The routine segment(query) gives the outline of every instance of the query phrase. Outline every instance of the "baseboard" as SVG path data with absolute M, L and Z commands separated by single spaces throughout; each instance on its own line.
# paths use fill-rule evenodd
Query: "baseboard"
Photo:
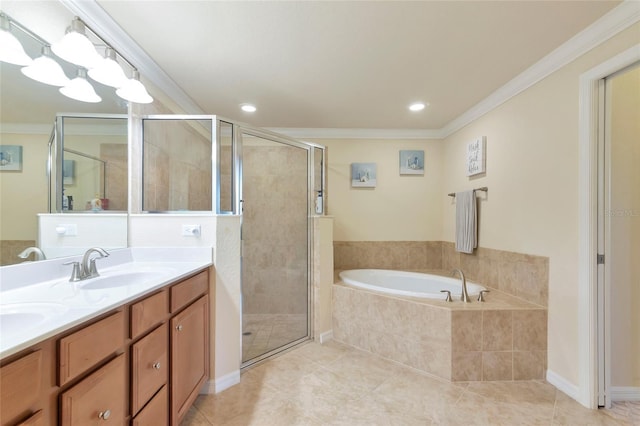
M 215 392 L 215 382 L 212 380 L 207 380 L 202 386 L 199 392 L 200 395 L 205 395 L 214 394 Z
M 640 401 L 640 387 L 615 387 L 611 386 L 611 401 Z
M 333 330 L 329 330 L 319 335 L 319 340 L 320 344 L 323 344 L 332 340 L 333 340 Z
M 568 396 L 577 401 L 579 401 L 579 387 L 570 382 L 563 377 L 554 372 L 550 370 L 547 370 L 546 377 L 547 382 L 548 382 L 564 393 Z
M 215 379 L 215 382 L 209 381 L 213 386 L 210 393 L 219 393 L 239 383 L 240 383 L 240 370 L 236 370 L 219 378 Z

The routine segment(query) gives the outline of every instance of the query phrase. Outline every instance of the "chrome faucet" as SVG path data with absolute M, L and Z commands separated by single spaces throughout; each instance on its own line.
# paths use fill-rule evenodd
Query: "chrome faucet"
M 35 255 L 34 260 L 46 260 L 46 256 L 45 255 L 41 249 L 37 247 L 28 247 L 19 254 L 18 255 L 19 258 L 25 259 L 28 258 L 33 252 Z
M 466 281 L 466 280 L 465 276 L 462 270 L 457 268 L 452 271 L 452 276 L 456 276 L 455 275 L 457 271 L 461 276 L 462 288 L 461 300 L 466 303 L 469 303 L 470 301 L 467 290 Z
M 99 259 L 110 256 L 104 249 L 97 247 L 89 248 L 85 253 L 82 260 L 81 269 L 80 279 L 82 280 L 97 277 L 99 276 L 95 262 L 98 258 Z M 91 254 L 95 252 L 99 254 L 99 257 L 91 259 Z

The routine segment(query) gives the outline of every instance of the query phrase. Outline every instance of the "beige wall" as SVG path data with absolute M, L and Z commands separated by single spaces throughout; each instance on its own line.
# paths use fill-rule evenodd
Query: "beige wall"
M 571 384 L 579 385 L 578 308 L 578 197 L 578 136 L 579 78 L 581 74 L 637 43 L 639 39 L 640 24 L 635 24 L 442 141 L 356 140 L 315 140 L 328 147 L 328 214 L 335 216 L 334 241 L 416 241 L 433 240 L 454 241 L 454 204 L 447 193 L 483 186 L 489 186 L 489 192 L 480 203 L 479 246 L 488 248 L 549 257 L 549 305 L 548 368 Z M 465 144 L 478 136 L 487 136 L 487 173 L 476 179 L 467 178 L 465 172 Z M 348 181 L 351 162 L 374 162 L 378 164 L 378 187 L 372 190 L 352 189 Z M 398 176 L 398 150 L 425 148 L 426 173 L 424 177 Z
M 610 277 L 611 305 L 615 308 L 611 309 L 611 385 L 615 387 L 640 387 L 640 262 L 640 178 L 640 99 L 640 66 L 631 71 L 613 78 L 607 89 L 611 88 L 611 157 L 611 179 L 610 206 L 607 216 L 611 231 L 611 249 L 607 252 Z
M 0 143 L 7 145 L 22 145 L 23 167 L 21 172 L 7 171 L 0 171 L 0 240 L 36 240 L 37 234 L 37 214 L 47 212 L 47 171 L 48 145 L 49 135 L 39 134 L 15 134 L 1 133 Z
M 334 237 L 335 241 L 408 241 L 439 240 L 441 236 L 441 199 L 447 196 L 441 182 L 443 144 L 437 140 L 315 140 L 314 141 L 327 147 L 327 193 L 326 214 L 335 216 Z M 350 182 L 350 165 L 355 162 L 377 163 L 377 188 L 352 188 Z M 425 150 L 425 176 L 413 175 L 399 175 L 399 150 Z

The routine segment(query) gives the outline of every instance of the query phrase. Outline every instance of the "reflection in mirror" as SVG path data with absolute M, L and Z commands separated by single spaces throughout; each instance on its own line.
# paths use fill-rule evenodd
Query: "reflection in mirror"
M 218 213 L 227 213 L 233 211 L 233 152 L 232 146 L 233 134 L 233 124 L 219 120 L 219 151 L 219 176 L 218 180 L 219 184 L 219 208 Z
M 127 120 L 126 116 L 87 116 L 77 117 L 61 116 L 60 142 L 63 149 L 62 158 L 62 170 L 58 174 L 58 178 L 62 180 L 62 191 L 57 192 L 56 205 L 51 211 L 74 212 L 88 211 L 97 212 L 127 211 L 128 182 L 127 178 L 128 164 L 128 153 Z
M 93 86 L 103 101 L 95 105 L 74 100 L 61 95 L 58 88 L 37 82 L 23 75 L 19 66 L 0 61 L 0 145 L 18 147 L 21 152 L 20 165 L 13 170 L 0 168 L 0 266 L 35 260 L 32 254 L 25 260 L 17 257 L 25 248 L 36 245 L 38 238 L 38 214 L 49 212 L 47 169 L 50 137 L 56 114 L 63 111 L 73 111 L 79 113 L 127 113 L 127 103 L 119 99 L 112 88 L 93 82 Z M 50 43 L 59 40 L 74 16 L 61 2 L 33 2 L 2 0 L 2 11 Z M 27 54 L 33 58 L 40 56 L 42 45 L 20 31 L 12 27 L 11 33 L 20 40 Z M 74 77 L 78 68 L 60 61 L 68 78 Z M 64 254 L 82 254 L 88 247 L 77 247 L 75 253 Z M 126 226 L 122 236 L 126 242 Z M 74 199 L 74 210 L 78 204 Z M 47 258 L 52 258 L 47 252 Z
M 164 119 L 144 118 L 143 123 L 143 210 L 148 212 L 171 211 L 212 211 L 212 120 L 180 119 Z

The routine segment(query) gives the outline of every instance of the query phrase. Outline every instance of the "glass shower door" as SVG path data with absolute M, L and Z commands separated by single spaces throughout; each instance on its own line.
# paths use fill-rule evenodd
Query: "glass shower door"
M 309 338 L 309 170 L 309 147 L 288 144 L 262 135 L 242 133 L 242 202 L 242 320 L 243 342 L 242 365 L 249 365 L 279 351 Z

